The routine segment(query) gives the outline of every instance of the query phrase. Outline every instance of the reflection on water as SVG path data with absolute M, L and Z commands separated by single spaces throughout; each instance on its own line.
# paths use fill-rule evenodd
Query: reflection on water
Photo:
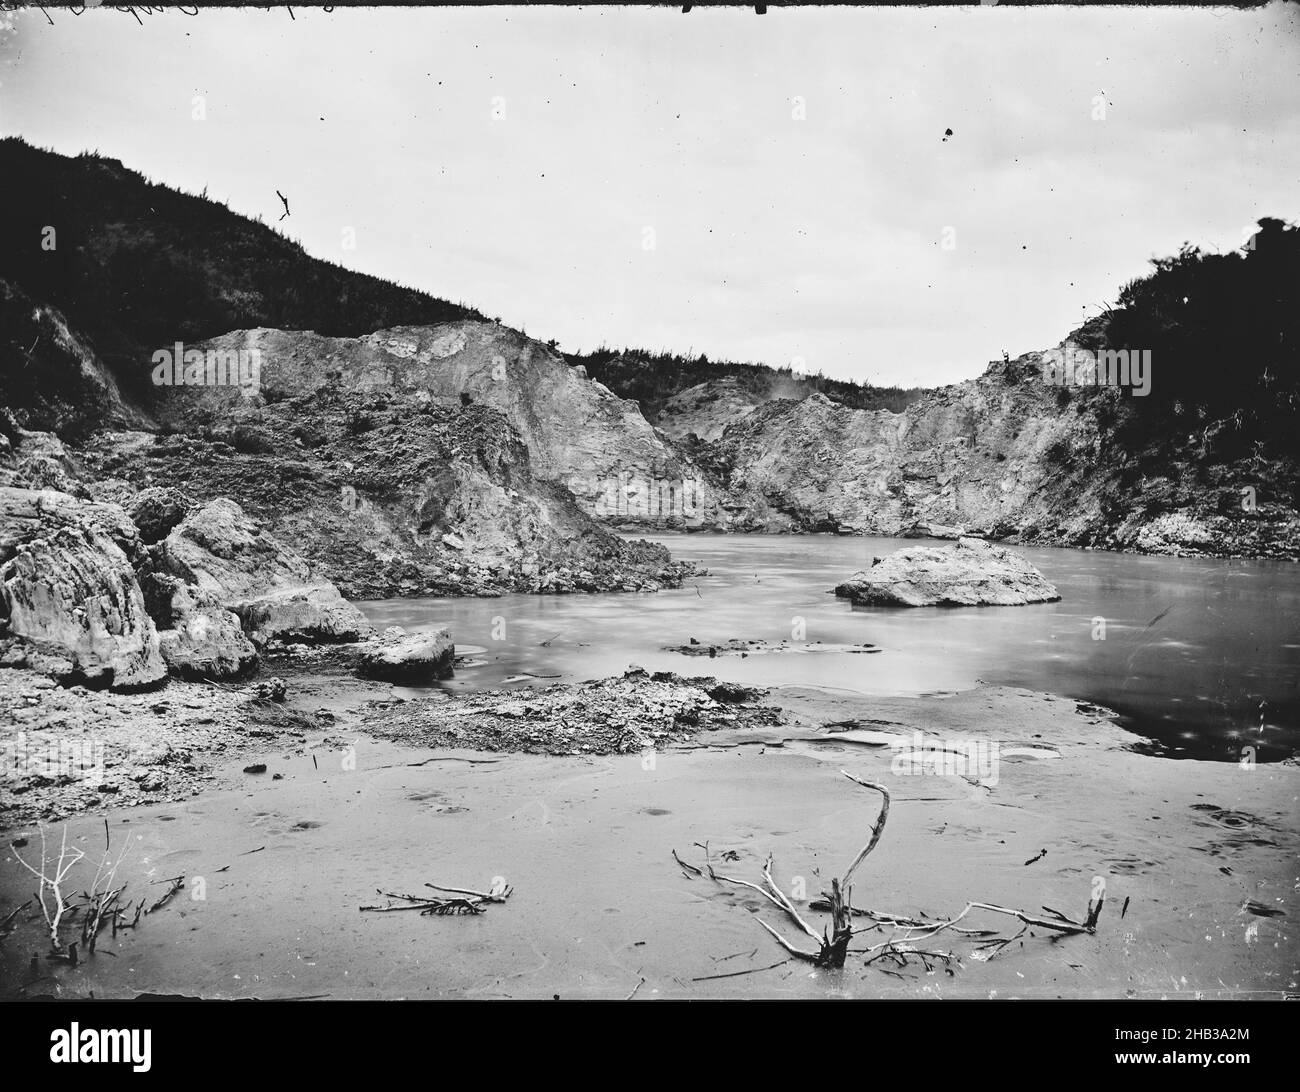
M 1272 760 L 1295 752 L 1300 734 L 1300 567 L 1284 562 L 1179 559 L 1056 549 L 1020 549 L 1059 588 L 1059 603 L 1004 608 L 908 609 L 854 608 L 829 590 L 877 556 L 916 542 L 889 539 L 812 536 L 656 535 L 679 559 L 699 561 L 711 572 L 680 589 L 649 594 L 546 596 L 511 595 L 496 599 L 408 599 L 359 604 L 377 625 L 449 625 L 458 645 L 484 648 L 445 687 L 469 689 L 534 682 L 526 673 L 572 681 L 620 673 L 631 664 L 766 686 L 817 685 L 878 695 L 969 689 L 979 681 L 1030 688 L 1103 704 L 1122 713 L 1126 726 L 1180 757 L 1240 759 Z M 835 652 L 696 659 L 662 650 L 695 638 L 706 645 L 736 638 L 878 645 L 882 654 L 866 656 Z

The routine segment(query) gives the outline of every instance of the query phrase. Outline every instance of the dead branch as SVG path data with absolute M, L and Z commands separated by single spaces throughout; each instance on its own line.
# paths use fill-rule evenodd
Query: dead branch
M 761 918 L 755 919 L 790 955 L 822 967 L 838 968 L 844 965 L 849 941 L 853 933 L 850 879 L 853 873 L 879 842 L 888 817 L 890 797 L 887 789 L 877 783 L 867 782 L 841 771 L 845 777 L 857 784 L 877 791 L 882 794 L 883 804 L 872 826 L 868 841 L 846 870 L 843 880 L 832 879 L 828 905 L 832 919 L 829 934 L 825 928 L 819 933 L 799 912 L 772 878 L 772 855 L 768 855 L 764 864 L 762 885 L 717 873 L 708 860 L 706 844 L 706 869 L 710 878 L 754 891 L 769 901 L 818 946 L 814 951 L 796 947 Z M 674 859 L 683 864 L 674 851 Z
M 1104 903 L 1104 895 L 1090 899 L 1084 920 L 1077 921 L 1048 906 L 1041 907 L 1049 917 L 987 902 L 969 902 L 960 913 L 946 920 L 895 914 L 853 907 L 851 880 L 855 871 L 880 842 L 888 819 L 891 799 L 886 787 L 840 771 L 848 780 L 881 793 L 882 802 L 867 841 L 841 877 L 830 879 L 830 890 L 808 904 L 810 911 L 829 913 L 830 921 L 819 933 L 773 880 L 771 853 L 764 862 L 762 884 L 717 873 L 709 859 L 708 843 L 697 843 L 706 853 L 703 870 L 687 863 L 673 851 L 673 858 L 687 876 L 691 873 L 753 891 L 768 901 L 818 946 L 813 950 L 797 947 L 760 916 L 754 920 L 791 956 L 824 968 L 843 968 L 854 932 L 892 932 L 871 947 L 851 950 L 867 956 L 865 964 L 902 979 L 897 970 L 919 963 L 928 974 L 940 968 L 951 974 L 961 963 L 958 954 L 918 945 L 946 931 L 975 941 L 974 955 L 984 960 L 993 958 L 1031 929 L 1044 929 L 1059 936 L 1094 934 Z M 1019 932 L 1005 937 L 993 929 L 964 927 L 960 924 L 975 910 L 1015 917 L 1021 924 Z M 854 918 L 866 918 L 873 924 L 855 930 Z
M 149 915 L 165 906 L 175 894 L 185 886 L 185 877 L 181 875 L 167 880 L 153 881 L 157 883 L 170 883 L 169 888 L 158 900 L 144 911 L 145 915 Z
M 512 886 L 502 881 L 486 892 L 428 883 L 424 886 L 436 891 L 451 893 L 451 897 L 393 892 L 377 889 L 377 893 L 390 900 L 387 904 L 362 905 L 358 908 L 363 912 L 390 912 L 416 909 L 422 916 L 451 916 L 480 914 L 485 912 L 487 904 L 506 902 L 513 890 Z

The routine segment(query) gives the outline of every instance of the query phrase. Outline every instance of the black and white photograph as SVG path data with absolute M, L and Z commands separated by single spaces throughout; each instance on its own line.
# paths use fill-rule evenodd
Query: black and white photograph
M 0 999 L 45 1021 L 33 1058 L 146 1072 L 169 1046 L 116 1001 L 287 1001 L 328 1021 L 337 1001 L 870 1001 L 942 1032 L 956 1002 L 1001 1027 L 1105 1009 L 1105 1032 L 1051 1032 L 1119 1067 L 1248 1070 L 1254 1015 L 1300 991 L 1300 6 L 951 5 L 4 6 L 0 13 Z M 264 1009 L 232 1007 L 252 1036 Z

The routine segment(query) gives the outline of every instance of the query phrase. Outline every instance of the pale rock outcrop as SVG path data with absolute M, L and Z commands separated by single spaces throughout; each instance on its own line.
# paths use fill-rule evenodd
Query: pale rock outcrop
M 835 594 L 863 606 L 934 606 L 1021 605 L 1059 600 L 1057 591 L 1028 560 L 1008 549 L 973 538 L 962 538 L 953 547 L 935 548 L 919 547 L 896 551 L 835 589 Z
M 308 561 L 315 582 L 329 580 L 349 599 L 420 595 L 497 595 L 507 591 L 569 593 L 679 585 L 696 567 L 673 561 L 665 546 L 622 538 L 601 525 L 562 484 L 535 475 L 529 450 L 505 415 L 488 406 L 429 396 L 427 391 L 343 384 L 340 368 L 323 367 L 319 381 L 304 382 L 302 394 L 286 397 L 293 387 L 264 387 L 265 400 L 211 388 L 163 387 L 159 412 L 169 431 L 142 443 L 133 433 L 98 434 L 85 445 L 85 460 L 95 467 L 97 496 L 132 503 L 130 487 L 165 486 L 198 501 L 229 497 L 266 532 Z M 291 334 L 308 351 L 321 340 L 312 333 Z M 267 357 L 262 375 L 269 384 L 278 370 Z
M 259 655 L 242 628 L 239 616 L 224 607 L 216 593 L 200 589 L 170 575 L 151 573 L 141 579 L 150 613 L 159 629 L 160 650 L 172 674 L 187 679 L 228 679 L 243 675 L 257 664 Z
M 657 428 L 672 440 L 679 442 L 694 440 L 709 442 L 719 439 L 730 425 L 747 416 L 760 406 L 771 400 L 745 387 L 735 378 L 728 377 L 696 385 L 678 393 L 667 401 L 656 420 Z
M 1240 489 L 1260 476 L 1259 469 L 1202 466 L 1191 436 L 1182 456 L 1139 478 L 1133 473 L 1143 454 L 1115 430 L 1132 395 L 1116 387 L 1069 388 L 1047 381 L 1053 359 L 1078 345 L 1069 337 L 1055 350 L 992 363 L 979 378 L 926 392 L 900 412 L 852 409 L 819 394 L 748 406 L 727 380 L 709 382 L 668 401 L 658 424 L 670 436 L 698 436 L 691 455 L 717 472 L 720 486 L 730 494 L 735 529 L 950 538 L 974 534 L 1013 542 L 1096 547 L 1178 555 L 1295 557 L 1300 539 L 1300 515 L 1287 480 L 1262 479 L 1258 510 L 1242 511 Z
M 358 608 L 346 601 L 333 584 L 325 583 L 305 587 L 277 589 L 258 596 L 230 602 L 229 606 L 239 618 L 245 631 L 255 643 L 260 645 L 272 640 L 313 643 L 350 642 L 361 640 L 374 631 Z
M 140 557 L 141 545 L 137 529 L 125 511 L 116 504 L 86 501 L 59 490 L 37 490 L 0 485 L 0 560 L 7 560 L 19 544 L 30 540 L 53 528 L 88 526 L 107 537 L 134 563 Z
M 246 633 L 258 644 L 274 639 L 317 642 L 358 640 L 372 631 L 363 614 L 343 598 L 334 584 L 320 579 L 306 560 L 264 530 L 231 500 L 218 498 L 189 513 L 151 552 L 156 570 L 189 584 L 238 616 Z
M 356 667 L 359 674 L 379 680 L 416 685 L 450 677 L 453 673 L 455 646 L 446 627 L 410 634 L 399 627 L 389 627 L 383 635 L 361 648 L 358 653 Z
M 204 344 L 218 351 L 258 351 L 261 360 L 258 393 L 252 398 L 237 388 L 201 387 L 167 388 L 173 408 L 204 406 L 227 412 L 268 399 L 296 398 L 335 386 L 344 390 L 389 394 L 406 400 L 490 407 L 504 416 L 525 442 L 535 477 L 564 485 L 588 514 L 618 525 L 695 528 L 720 526 L 728 520 L 723 501 L 700 468 L 649 424 L 634 401 L 622 399 L 570 366 L 558 352 L 511 329 L 489 322 L 464 321 L 425 327 L 396 327 L 357 338 L 329 338 L 306 332 L 260 329 L 231 333 Z
M 128 556 L 112 533 L 117 532 L 129 547 L 135 531 L 123 512 L 109 505 L 87 505 L 64 493 L 4 488 L 0 490 L 0 660 L 6 665 L 27 665 L 67 682 L 129 690 L 153 686 L 163 681 L 167 674 L 154 625 L 146 610 L 143 595 Z
M 851 409 L 816 393 L 799 402 L 773 401 L 733 423 L 711 449 L 715 458 L 733 468 L 728 483 L 747 510 L 743 522 L 772 530 L 797 529 L 888 535 L 906 534 L 918 525 L 987 530 L 999 537 L 1021 533 L 1041 523 L 1083 528 L 1098 522 L 1100 498 L 1080 492 L 1071 508 L 1062 507 L 1058 461 L 1044 457 L 1049 450 L 1091 461 L 1099 437 L 1095 418 L 1060 412 L 1055 391 L 1042 382 L 1038 369 L 1029 360 L 994 366 L 982 378 L 931 392 L 902 412 Z
M 0 409 L 0 436 L 4 437 L 6 448 L 0 451 L 0 484 L 30 490 L 55 490 L 82 499 L 89 499 L 90 494 L 79 478 L 75 463 L 60 438 L 53 433 L 27 430 L 18 425 L 9 409 Z

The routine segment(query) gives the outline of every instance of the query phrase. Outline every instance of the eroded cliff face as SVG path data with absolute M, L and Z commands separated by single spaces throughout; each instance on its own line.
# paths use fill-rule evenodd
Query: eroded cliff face
M 158 413 L 165 419 L 188 425 L 205 413 L 246 417 L 263 405 L 327 390 L 385 397 L 405 406 L 488 407 L 504 416 L 527 448 L 532 476 L 538 481 L 557 483 L 571 492 L 581 509 L 602 521 L 631 528 L 696 528 L 716 526 L 727 519 L 720 498 L 699 467 L 651 427 L 634 402 L 619 398 L 546 346 L 495 323 L 465 321 L 429 327 L 400 327 L 357 338 L 327 338 L 308 333 L 261 329 L 233 333 L 196 347 L 201 351 L 245 353 L 259 362 L 256 386 L 167 386 Z
M 851 410 L 817 393 L 801 401 L 775 401 L 738 417 L 708 449 L 714 466 L 726 468 L 728 486 L 745 507 L 744 523 L 751 526 L 895 535 L 929 524 L 1008 534 L 1040 521 L 1050 501 L 1045 451 L 1062 443 L 1077 451 L 1092 451 L 1098 439 L 1091 422 L 1062 412 L 1030 357 L 1011 364 L 992 367 L 982 378 L 932 392 L 904 412 Z
M 669 399 L 656 418 L 656 423 L 661 432 L 674 442 L 685 444 L 716 441 L 733 424 L 770 400 L 746 388 L 733 377 L 695 385 Z
M 280 541 L 290 545 L 349 599 L 406 595 L 498 594 L 508 590 L 554 592 L 652 589 L 678 583 L 692 567 L 676 565 L 661 546 L 626 541 L 598 525 L 560 484 L 537 479 L 532 471 L 528 449 L 503 415 L 485 407 L 407 396 L 384 384 L 357 388 L 335 376 L 290 398 L 287 385 L 271 386 L 262 397 L 244 397 L 237 388 L 178 388 L 164 411 L 168 433 L 100 433 L 79 450 L 95 497 L 126 504 L 151 487 L 173 487 L 194 503 L 229 497 Z
M 719 438 L 696 449 L 698 461 L 715 471 L 737 506 L 736 528 L 949 537 L 970 533 L 1017 541 L 1136 550 L 1161 553 L 1294 557 L 1300 550 L 1300 521 L 1286 471 L 1274 475 L 1246 465 L 1202 466 L 1192 446 L 1159 472 L 1136 471 L 1135 453 L 1118 442 L 1112 425 L 1129 390 L 1091 387 L 1086 395 L 1043 381 L 1048 353 L 1031 353 L 1012 361 L 993 363 L 980 378 L 931 392 L 902 412 L 851 410 L 818 394 L 799 401 L 774 401 L 750 411 L 741 406 Z M 703 435 L 718 428 L 716 404 L 696 396 L 675 409 L 674 433 Z M 1241 491 L 1255 483 L 1259 494 L 1254 509 L 1240 505 Z

